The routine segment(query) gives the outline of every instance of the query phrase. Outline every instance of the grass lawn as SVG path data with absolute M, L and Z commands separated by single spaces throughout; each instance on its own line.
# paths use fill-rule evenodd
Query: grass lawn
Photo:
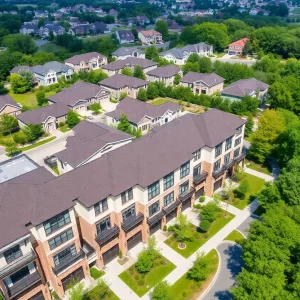
M 210 273 L 208 279 L 202 282 L 196 282 L 188 278 L 188 273 L 186 273 L 171 286 L 170 290 L 171 296 L 173 300 L 178 300 L 187 299 L 191 300 L 198 299 L 201 294 L 207 287 L 214 277 L 218 267 L 219 261 L 217 251 L 213 249 L 206 256 L 211 260 Z
M 52 141 L 57 137 L 54 136 L 52 137 L 51 137 L 47 139 L 45 139 L 39 142 L 33 144 L 29 146 L 26 146 L 24 147 L 18 149 L 23 152 L 37 147 Z
M 238 243 L 239 243 L 243 240 L 245 239 L 243 235 L 238 231 L 237 230 L 233 230 L 226 238 L 223 239 L 225 240 L 232 241 Z
M 260 206 L 252 213 L 258 216 L 260 216 L 266 212 L 264 208 L 261 206 Z
M 242 180 L 247 180 L 249 184 L 249 190 L 246 194 L 245 198 L 243 200 L 236 197 L 234 198 L 233 202 L 229 203 L 229 204 L 234 206 L 242 210 L 256 198 L 262 189 L 264 185 L 264 180 L 260 178 L 250 174 L 245 173 L 245 178 Z
M 222 52 L 220 53 L 216 53 L 217 58 L 221 58 L 227 53 Z
M 170 102 L 166 99 L 158 99 L 151 102 L 151 104 L 155 106 L 157 106 L 163 104 L 167 102 Z
M 257 171 L 265 174 L 269 175 L 273 174 L 271 172 L 272 170 L 270 166 L 267 161 L 262 164 L 260 164 L 252 160 L 246 159 L 245 161 L 246 167 Z
M 105 274 L 105 272 L 101 270 L 96 269 L 98 268 L 92 267 L 90 270 L 91 277 L 95 279 L 96 280 L 101 277 Z
M 97 41 L 111 36 L 111 33 L 107 33 L 109 34 L 104 34 L 100 36 L 93 36 L 85 37 L 81 38 L 83 42 L 84 43 L 90 41 Z
M 11 89 L 9 92 L 9 94 L 16 102 L 21 104 L 23 106 L 27 106 L 31 108 L 38 108 L 38 106 L 35 93 L 30 92 L 23 94 L 14 94 Z M 50 92 L 46 93 L 46 98 L 50 96 L 55 94 L 54 90 Z
M 105 295 L 103 297 L 103 287 L 100 285 L 98 285 L 93 288 L 93 289 L 89 291 L 84 295 L 82 299 L 87 300 L 99 300 L 97 299 L 106 300 L 120 300 L 120 299 L 112 290 L 107 287 L 107 291 Z M 99 296 L 100 295 L 102 296 Z
M 66 51 L 66 48 L 61 46 L 59 46 L 55 44 L 50 42 L 51 43 L 47 43 L 40 46 L 40 50 L 38 51 L 50 53 L 51 52 L 56 53 L 64 51 Z
M 0 145 L 7 146 L 9 144 L 13 143 L 14 141 L 13 136 L 18 133 L 16 131 L 14 134 L 13 132 L 10 136 L 10 134 L 6 135 L 0 135 Z
M 63 125 L 65 126 L 59 127 L 59 130 L 62 132 L 66 132 L 72 129 L 70 128 L 69 128 L 67 124 Z
M 59 173 L 58 166 L 56 165 L 51 169 L 58 175 L 59 175 Z
M 195 240 L 191 242 L 185 242 L 187 248 L 183 249 L 179 249 L 178 246 L 178 242 L 173 235 L 164 242 L 174 250 L 186 258 L 190 256 L 209 240 L 212 237 L 227 224 L 234 218 L 234 215 L 228 213 L 226 217 L 224 215 L 224 210 L 222 210 L 222 211 L 218 213 L 218 218 L 212 223 L 210 228 L 208 232 L 207 233 L 197 232 L 198 228 L 194 226 L 195 234 Z
M 168 274 L 176 268 L 176 266 L 164 257 L 160 256 L 154 263 L 154 266 L 151 271 L 143 275 L 136 271 L 135 264 L 129 268 L 119 275 L 120 279 L 125 283 L 140 297 L 147 293 L 147 292 L 159 282 L 163 280 Z

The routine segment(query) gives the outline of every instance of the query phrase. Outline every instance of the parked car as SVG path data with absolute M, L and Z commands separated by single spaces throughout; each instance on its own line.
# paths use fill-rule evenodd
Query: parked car
M 47 165 L 51 168 L 55 167 L 57 164 L 57 159 L 56 157 L 52 155 L 53 156 L 48 156 L 44 158 L 44 163 Z

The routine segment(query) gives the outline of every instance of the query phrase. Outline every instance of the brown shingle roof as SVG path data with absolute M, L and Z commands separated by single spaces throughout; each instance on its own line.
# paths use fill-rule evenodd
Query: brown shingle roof
M 105 56 L 99 53 L 95 52 L 91 52 L 87 53 L 76 55 L 64 61 L 67 63 L 70 63 L 74 65 L 76 65 L 80 64 L 81 61 L 85 61 L 83 62 L 88 63 L 91 59 L 100 57 L 101 59 L 105 57 Z
M 145 36 L 143 37 L 151 37 L 159 35 L 159 36 L 163 35 L 161 33 L 154 30 L 144 30 L 140 32 Z
M 99 82 L 100 87 L 101 86 L 108 87 L 114 89 L 118 89 L 123 88 L 127 86 L 130 87 L 137 88 L 148 85 L 148 81 L 143 80 L 138 78 L 133 77 L 119 74 L 116 74 Z
M 126 67 L 133 67 L 137 65 L 141 67 L 143 69 L 158 65 L 157 64 L 157 63 L 147 59 L 132 57 L 127 57 L 126 59 L 122 60 L 118 60 L 110 63 L 102 67 L 102 69 L 115 71 L 118 70 L 122 69 Z
M 211 87 L 220 83 L 224 81 L 225 79 L 218 75 L 214 73 L 210 73 L 208 74 L 204 73 L 192 72 L 188 72 L 187 74 L 182 77 L 180 81 L 182 82 L 189 83 L 193 83 L 199 81 L 201 81 L 206 85 L 210 87 Z
M 174 65 L 169 65 L 167 66 L 159 67 L 155 69 L 148 72 L 147 71 L 147 75 L 155 76 L 160 77 L 170 77 L 174 76 L 180 72 L 180 68 Z

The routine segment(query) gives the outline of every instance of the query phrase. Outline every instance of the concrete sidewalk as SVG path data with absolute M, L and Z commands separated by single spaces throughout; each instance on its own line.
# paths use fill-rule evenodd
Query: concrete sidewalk
M 256 171 L 252 169 L 246 167 L 245 166 L 244 171 L 247 173 L 263 179 L 264 179 L 264 180 L 269 182 L 274 180 L 274 177 L 271 176 L 263 173 L 261 172 Z

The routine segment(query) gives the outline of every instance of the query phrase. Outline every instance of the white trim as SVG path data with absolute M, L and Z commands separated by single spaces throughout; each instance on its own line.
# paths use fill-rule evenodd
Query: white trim
M 26 235 L 20 238 L 5 246 L 1 248 L 0 249 L 0 253 L 4 252 L 5 251 L 18 244 L 24 240 L 28 239 L 30 238 L 30 234 L 26 234 Z
M 19 109 L 20 111 L 21 109 L 21 107 L 20 106 L 16 106 L 11 104 L 5 104 L 5 105 L 1 110 L 0 108 L 0 112 L 1 112 L 8 106 Z

